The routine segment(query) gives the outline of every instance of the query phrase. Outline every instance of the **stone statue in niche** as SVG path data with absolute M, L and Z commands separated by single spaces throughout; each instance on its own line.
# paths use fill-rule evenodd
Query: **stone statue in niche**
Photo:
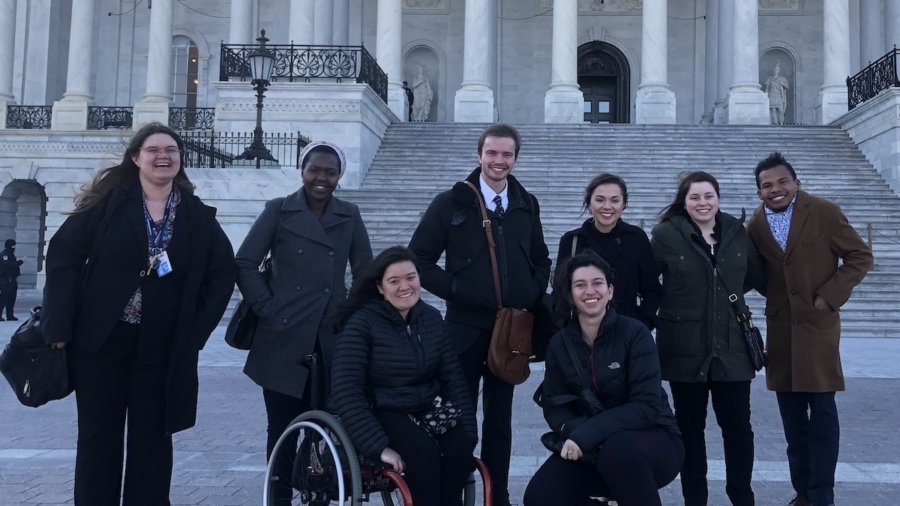
M 772 75 L 766 80 L 765 87 L 769 99 L 770 123 L 776 125 L 781 125 L 784 123 L 785 111 L 787 104 L 787 91 L 789 87 L 788 81 L 785 77 L 780 75 L 781 71 L 781 62 L 777 61 L 774 67 Z
M 412 116 L 412 121 L 427 121 L 429 118 L 433 97 L 433 93 L 428 79 L 425 75 L 424 66 L 420 65 L 418 68 L 418 73 L 413 82 L 412 88 L 414 96 Z

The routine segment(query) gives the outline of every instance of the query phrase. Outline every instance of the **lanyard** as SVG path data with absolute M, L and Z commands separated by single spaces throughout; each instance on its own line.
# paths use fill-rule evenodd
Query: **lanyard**
M 149 246 L 151 250 L 155 249 L 159 250 L 162 249 L 163 237 L 169 217 L 174 197 L 174 188 L 170 193 L 167 199 L 163 218 L 159 227 L 158 231 L 147 207 L 146 196 L 143 200 L 143 204 L 145 217 L 145 221 L 147 226 Z

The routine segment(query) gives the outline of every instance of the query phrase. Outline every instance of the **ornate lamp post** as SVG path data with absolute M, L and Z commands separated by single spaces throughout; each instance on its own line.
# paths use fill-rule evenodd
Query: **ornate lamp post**
M 237 158 L 249 160 L 256 159 L 256 167 L 260 168 L 261 159 L 278 162 L 272 155 L 270 151 L 263 143 L 262 137 L 263 133 L 261 125 L 264 94 L 270 83 L 270 79 L 274 68 L 275 56 L 272 51 L 266 48 L 266 43 L 269 39 L 265 38 L 265 30 L 261 30 L 261 36 L 256 39 L 259 43 L 259 47 L 252 51 L 248 56 L 253 78 L 251 83 L 257 93 L 257 109 L 256 124 L 253 141 Z

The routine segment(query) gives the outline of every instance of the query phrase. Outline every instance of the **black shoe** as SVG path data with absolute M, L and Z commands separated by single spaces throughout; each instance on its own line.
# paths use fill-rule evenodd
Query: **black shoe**
M 788 504 L 787 506 L 813 506 L 806 499 L 798 495 L 795 495 Z
M 0 317 L 0 321 L 6 321 L 1 317 Z
M 6 318 L 6 321 L 19 321 L 19 319 L 18 318 L 14 316 L 11 316 Z

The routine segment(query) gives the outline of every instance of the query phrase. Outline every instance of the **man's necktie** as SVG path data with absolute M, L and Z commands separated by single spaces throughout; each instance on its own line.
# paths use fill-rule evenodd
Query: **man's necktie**
M 497 195 L 492 199 L 495 204 L 495 212 L 500 219 L 504 218 L 505 210 L 502 205 L 502 197 L 499 195 Z

